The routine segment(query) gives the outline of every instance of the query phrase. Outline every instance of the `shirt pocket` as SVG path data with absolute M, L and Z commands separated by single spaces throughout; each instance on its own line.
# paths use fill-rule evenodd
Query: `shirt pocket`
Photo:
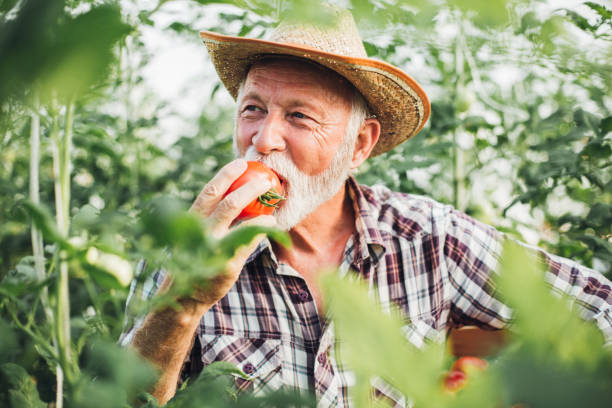
M 234 375 L 236 387 L 239 392 L 248 391 L 258 394 L 279 389 L 282 385 L 282 368 L 281 341 L 276 339 L 270 339 L 248 338 L 230 335 L 209 335 L 203 334 L 200 339 L 202 346 L 202 361 L 205 366 L 217 361 L 225 361 L 233 364 L 246 375 L 246 379 L 238 375 Z

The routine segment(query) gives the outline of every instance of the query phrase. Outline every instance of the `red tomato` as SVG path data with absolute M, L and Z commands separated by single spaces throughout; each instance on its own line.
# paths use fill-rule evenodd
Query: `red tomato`
M 460 390 L 467 384 L 470 373 L 474 371 L 484 371 L 488 366 L 488 362 L 477 357 L 469 356 L 464 356 L 457 359 L 453 364 L 449 372 L 444 375 L 443 382 L 444 390 L 453 394 Z
M 233 191 L 237 189 L 246 183 L 254 179 L 265 180 L 269 180 L 272 186 L 270 190 L 248 204 L 234 221 L 240 221 L 256 217 L 260 215 L 271 215 L 278 206 L 279 202 L 285 199 L 284 194 L 284 190 L 279 178 L 275 172 L 261 162 L 248 161 L 246 170 L 229 188 L 224 197 Z
M 443 382 L 444 390 L 453 394 L 462 388 L 467 384 L 468 377 L 464 372 L 460 371 L 449 371 L 444 377 Z
M 466 374 L 473 370 L 476 371 L 484 371 L 488 366 L 488 362 L 480 358 L 472 356 L 464 356 L 457 359 L 453 364 L 450 371 L 460 371 Z

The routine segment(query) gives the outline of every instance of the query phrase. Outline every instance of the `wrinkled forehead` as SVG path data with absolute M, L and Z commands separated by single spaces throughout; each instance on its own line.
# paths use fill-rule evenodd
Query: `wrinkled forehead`
M 280 55 L 266 55 L 259 59 L 250 66 L 243 84 L 257 73 L 265 73 L 270 71 L 283 72 L 301 79 L 306 78 L 312 78 L 316 84 L 350 99 L 352 95 L 356 90 L 351 83 L 347 81 L 344 77 L 329 69 L 312 61 L 296 57 Z

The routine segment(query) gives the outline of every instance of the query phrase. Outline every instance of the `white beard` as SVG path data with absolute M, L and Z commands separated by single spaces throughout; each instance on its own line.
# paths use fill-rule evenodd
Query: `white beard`
M 285 179 L 285 193 L 286 199 L 274 213 L 279 228 L 288 231 L 313 212 L 321 205 L 329 200 L 340 191 L 350 173 L 350 164 L 353 153 L 353 147 L 345 143 L 335 154 L 328 168 L 316 175 L 311 176 L 300 171 L 284 152 L 276 152 L 265 155 L 260 153 L 251 145 L 247 150 L 243 158 L 250 161 L 259 161 L 271 168 Z

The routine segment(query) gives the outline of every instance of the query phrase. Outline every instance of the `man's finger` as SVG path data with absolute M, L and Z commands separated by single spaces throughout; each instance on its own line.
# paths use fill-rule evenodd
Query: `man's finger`
M 210 215 L 221 200 L 228 189 L 231 185 L 247 168 L 247 162 L 243 159 L 237 159 L 225 165 L 201 191 L 192 205 L 191 210 L 205 217 Z
M 245 207 L 259 196 L 267 192 L 271 187 L 271 183 L 265 179 L 256 179 L 248 182 L 229 194 L 220 201 L 215 209 L 210 216 L 213 223 L 217 226 L 215 229 L 217 233 L 221 230 L 227 230 L 232 222 L 241 212 Z

